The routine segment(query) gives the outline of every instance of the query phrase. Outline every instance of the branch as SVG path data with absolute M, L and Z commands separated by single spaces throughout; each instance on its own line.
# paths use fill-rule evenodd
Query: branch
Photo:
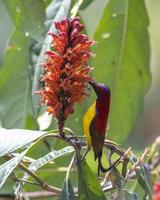
M 61 189 L 56 187 L 54 187 L 50 185 L 49 185 L 45 182 L 33 172 L 31 171 L 24 165 L 20 162 L 18 165 L 19 169 L 20 168 L 27 173 L 35 180 L 36 180 L 39 185 L 40 186 L 45 190 L 51 192 L 53 192 L 59 194 L 61 191 Z M 4 158 L 7 160 L 9 159 L 7 158 L 13 158 L 14 156 L 10 154 L 10 155 L 5 156 Z
M 53 192 L 43 191 L 38 191 L 34 192 L 27 192 L 23 193 L 23 196 L 25 196 L 29 198 L 30 199 L 37 199 L 41 198 L 54 197 L 58 196 L 58 194 Z
M 15 176 L 10 175 L 9 177 L 15 181 L 17 182 L 21 182 L 30 184 L 38 186 L 42 186 L 38 183 L 37 183 L 30 181 L 26 181 L 22 179 L 20 179 Z
M 21 163 L 19 163 L 18 166 L 20 168 L 26 172 L 39 183 L 42 188 L 47 191 L 52 192 L 59 194 L 61 191 L 61 189 L 56 187 L 54 187 L 50 185 L 49 185 L 45 182 L 39 177 L 34 173 L 31 171 Z

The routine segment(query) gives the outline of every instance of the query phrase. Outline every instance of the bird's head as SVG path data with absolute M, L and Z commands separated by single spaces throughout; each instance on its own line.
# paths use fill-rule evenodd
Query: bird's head
M 97 95 L 97 97 L 101 97 L 110 96 L 110 91 L 109 87 L 102 83 L 98 83 L 93 81 L 91 82 L 90 83 L 94 90 Z

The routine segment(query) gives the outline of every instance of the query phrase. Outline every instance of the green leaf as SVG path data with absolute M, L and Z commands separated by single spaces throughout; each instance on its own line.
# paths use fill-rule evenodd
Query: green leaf
M 76 200 L 75 193 L 74 195 L 73 187 L 71 183 L 70 178 L 67 176 L 66 175 L 65 181 L 63 185 L 62 192 L 61 191 L 61 196 L 60 200 Z
M 38 160 L 33 161 L 29 166 L 28 168 L 31 172 L 35 172 L 39 169 L 44 166 L 48 163 L 49 163 L 55 159 L 62 156 L 67 155 L 70 153 L 74 152 L 74 148 L 72 146 L 68 146 L 64 148 L 57 151 L 55 150 L 38 159 Z M 16 189 L 15 193 L 17 196 L 20 195 L 21 189 L 21 184 L 19 184 Z M 27 181 L 30 176 L 29 174 L 25 173 L 22 179 L 23 181 Z M 25 184 L 24 182 L 23 185 Z
M 12 35 L 8 45 L 6 49 L 3 65 L 0 71 L 0 92 L 1 96 L 0 101 L 0 120 L 3 127 L 8 128 L 23 128 L 25 125 L 27 118 L 28 113 L 27 106 L 29 97 L 27 93 L 28 86 L 27 85 L 27 69 L 29 56 L 28 52 L 29 44 L 28 38 L 27 38 L 20 32 L 16 30 L 15 30 Z
M 78 159 L 77 163 L 78 173 L 78 199 L 81 200 L 97 200 L 101 199 L 102 200 L 106 200 L 106 198 L 104 192 L 103 192 L 101 187 L 97 179 L 87 164 L 85 160 L 81 161 L 80 158 L 76 158 Z
M 141 166 L 135 170 L 137 178 L 139 184 L 149 197 L 150 200 L 152 199 L 152 193 L 150 181 L 145 169 L 145 168 L 143 165 Z M 130 159 L 131 163 L 133 164 L 137 162 L 138 160 L 134 154 Z
M 93 51 L 97 54 L 93 61 L 92 66 L 95 68 L 93 76 L 98 82 L 103 82 L 111 87 L 111 104 L 109 137 L 118 142 L 123 142 L 131 131 L 140 112 L 144 96 L 150 86 L 151 78 L 149 66 L 150 58 L 150 49 L 148 31 L 148 26 L 149 24 L 146 9 L 144 4 L 144 0 L 123 0 L 125 1 L 110 0 L 105 9 L 101 20 L 94 35 L 94 38 L 97 42 Z
M 15 151 L 16 150 L 30 143 L 39 138 L 46 133 L 42 132 L 43 131 L 35 131 L 19 129 L 8 129 L 0 128 L 0 145 L 1 143 L 0 150 L 0 156 L 3 156 Z
M 16 27 L 28 36 L 35 39 L 36 40 L 41 40 L 45 31 L 44 27 L 45 15 L 45 5 L 43 1 L 41 0 L 17 0 L 11 0 L 13 1 L 7 0 L 3 0 L 3 2 L 7 9 Z
M 50 36 L 46 36 L 46 37 L 43 43 L 39 57 L 35 68 L 35 72 L 33 82 L 32 92 L 33 94 L 33 107 L 35 115 L 35 117 L 37 117 L 39 113 L 40 109 L 40 97 L 36 94 L 34 92 L 39 90 L 41 86 L 40 85 L 40 75 L 43 74 L 43 71 L 41 67 L 40 66 L 44 61 L 44 53 L 50 48 L 51 40 L 52 40 Z M 55 3 L 51 3 L 51 6 L 49 6 L 49 10 L 48 13 L 51 10 L 55 12 L 55 16 L 53 19 L 54 20 L 59 20 L 63 18 L 68 16 L 69 11 L 71 3 L 71 0 L 57 0 L 53 2 Z M 56 30 L 52 23 L 49 29 L 49 32 L 55 32 L 56 34 Z M 54 16 L 54 13 L 52 13 L 53 14 Z
M 16 156 L 3 164 L 0 166 L 0 188 L 2 187 L 8 177 L 16 167 L 22 159 L 25 154 L 27 153 L 28 149 L 26 149 L 26 150 Z
M 81 6 L 80 5 L 80 10 L 84 10 L 86 7 L 90 5 L 90 3 L 91 3 L 95 0 L 84 0 Z

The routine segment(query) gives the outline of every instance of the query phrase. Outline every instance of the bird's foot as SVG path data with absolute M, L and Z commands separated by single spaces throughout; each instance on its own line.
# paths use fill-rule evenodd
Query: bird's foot
M 90 150 L 90 148 L 88 147 L 85 153 L 81 159 L 81 161 L 85 160 L 85 159 L 87 155 Z

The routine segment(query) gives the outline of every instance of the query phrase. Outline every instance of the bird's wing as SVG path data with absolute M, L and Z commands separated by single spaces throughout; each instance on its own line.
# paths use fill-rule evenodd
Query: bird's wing
M 83 126 L 84 132 L 86 136 L 87 145 L 90 147 L 91 147 L 91 142 L 90 129 L 90 125 L 95 115 L 96 105 L 96 100 L 89 108 L 84 115 L 83 120 Z

